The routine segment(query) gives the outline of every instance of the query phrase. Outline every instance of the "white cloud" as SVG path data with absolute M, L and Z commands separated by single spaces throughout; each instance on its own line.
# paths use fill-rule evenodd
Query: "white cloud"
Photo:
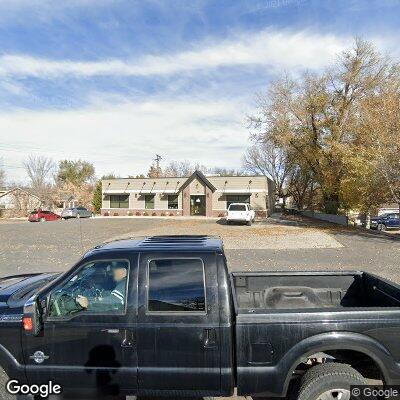
M 350 42 L 349 38 L 311 33 L 306 31 L 297 33 L 282 31 L 283 32 L 266 30 L 256 33 L 250 33 L 239 35 L 234 38 L 217 43 L 209 41 L 191 50 L 160 56 L 148 55 L 136 60 L 129 60 L 113 59 L 98 61 L 86 61 L 54 60 L 43 58 L 38 58 L 27 55 L 14 55 L 6 54 L 0 57 L 0 75 L 19 76 L 29 76 L 48 79 L 66 76 L 85 77 L 91 77 L 103 75 L 134 76 L 168 75 L 207 69 L 230 66 L 263 65 L 273 68 L 319 68 L 323 67 L 332 61 L 336 54 L 348 46 Z
M 16 95 L 18 96 L 25 95 L 29 92 L 28 91 L 25 86 L 21 84 L 13 81 L 9 79 L 4 79 L 0 81 L 0 90 L 4 93 L 12 95 Z
M 233 102 L 224 102 L 150 101 L 148 102 L 127 102 L 117 105 L 97 104 L 80 110 L 58 111 L 32 111 L 22 110 L 0 114 L 0 132 L 7 132 L 7 139 L 0 147 L 0 155 L 3 159 L 9 180 L 21 180 L 25 178 L 23 169 L 19 168 L 23 160 L 30 154 L 41 154 L 58 160 L 64 158 L 81 158 L 94 162 L 98 175 L 113 171 L 122 175 L 145 173 L 156 153 L 163 155 L 165 160 L 180 159 L 188 159 L 212 166 L 240 167 L 240 159 L 247 142 L 248 135 L 243 123 L 243 106 Z

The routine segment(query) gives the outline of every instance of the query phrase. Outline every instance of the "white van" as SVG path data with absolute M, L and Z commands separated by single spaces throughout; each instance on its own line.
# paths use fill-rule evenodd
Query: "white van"
M 252 208 L 249 203 L 231 203 L 228 208 L 226 219 L 226 223 L 229 224 L 232 222 L 243 222 L 248 224 L 246 225 L 251 225 L 255 218 L 255 212 Z

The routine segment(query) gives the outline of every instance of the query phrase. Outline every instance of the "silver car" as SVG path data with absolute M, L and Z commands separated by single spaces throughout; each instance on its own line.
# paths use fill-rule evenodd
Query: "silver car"
M 87 218 L 93 216 L 92 212 L 87 209 L 83 207 L 73 207 L 75 208 L 70 208 L 62 210 L 61 216 L 63 219 L 76 218 Z

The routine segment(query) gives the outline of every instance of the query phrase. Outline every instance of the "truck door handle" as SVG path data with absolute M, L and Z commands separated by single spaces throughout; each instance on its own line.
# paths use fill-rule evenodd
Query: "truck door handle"
M 131 341 L 130 342 L 128 338 L 124 338 L 122 342 L 121 341 L 121 346 L 122 348 L 126 348 L 133 347 L 133 343 Z
M 135 339 L 134 332 L 130 330 L 125 330 L 123 339 L 121 343 L 121 347 L 124 348 L 134 348 L 135 343 Z
M 211 328 L 205 328 L 203 332 L 203 347 L 206 348 L 212 348 L 217 347 L 217 334 L 215 329 Z
M 111 334 L 117 334 L 119 333 L 119 329 L 102 329 L 101 332 L 103 332 Z

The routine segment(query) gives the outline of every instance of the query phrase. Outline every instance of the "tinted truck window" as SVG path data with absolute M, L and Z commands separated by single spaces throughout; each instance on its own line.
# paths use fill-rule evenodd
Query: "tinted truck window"
M 244 205 L 230 205 L 229 207 L 229 211 L 246 211 L 246 206 Z
M 148 303 L 148 310 L 158 312 L 205 312 L 204 268 L 202 260 L 198 259 L 158 259 L 149 261 L 148 280 L 149 280 Z

